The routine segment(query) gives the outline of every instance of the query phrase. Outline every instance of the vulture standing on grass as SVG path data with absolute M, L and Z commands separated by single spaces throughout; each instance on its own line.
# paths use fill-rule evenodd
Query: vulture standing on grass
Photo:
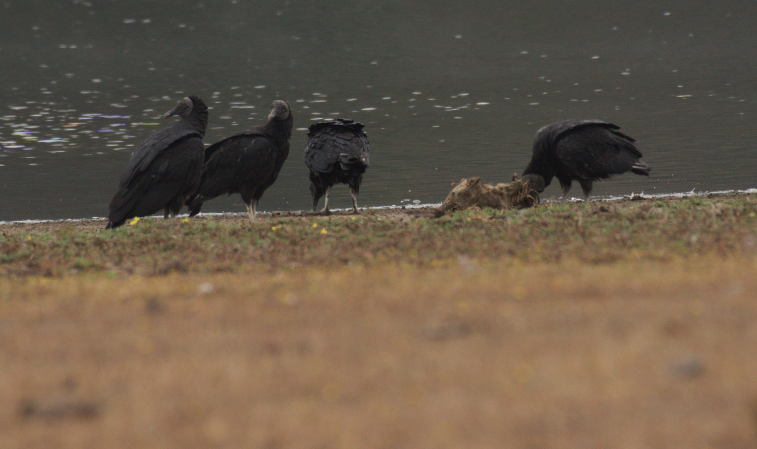
M 163 209 L 165 218 L 178 214 L 186 199 L 192 195 L 199 186 L 203 163 L 204 146 L 202 141 L 208 121 L 208 109 L 204 102 L 196 96 L 190 96 L 179 101 L 175 108 L 163 116 L 164 119 L 176 115 L 182 119 L 170 127 L 154 133 L 136 147 L 121 178 L 118 190 L 110 203 L 107 229 L 121 226 L 127 219 L 151 215 Z
M 187 203 L 191 217 L 199 213 L 203 202 L 210 200 L 224 194 L 240 193 L 248 211 L 250 221 L 255 222 L 257 205 L 266 189 L 274 183 L 289 153 L 289 140 L 292 134 L 293 118 L 289 104 L 282 100 L 277 100 L 272 103 L 272 107 L 267 123 L 233 135 L 213 144 L 205 150 L 205 161 L 202 171 L 201 181 L 196 193 Z
M 369 143 L 366 134 L 362 131 L 363 125 L 351 120 L 339 118 L 333 121 L 316 123 L 310 126 L 308 130 L 309 139 L 304 154 L 305 162 L 310 171 L 310 188 L 313 200 L 313 210 L 315 210 L 320 198 L 325 194 L 325 203 L 323 211 L 328 214 L 329 209 L 328 205 L 330 189 L 336 183 L 349 184 L 353 205 L 353 211 L 358 214 L 357 197 L 363 175 L 369 165 Z
M 534 139 L 532 159 L 523 173 L 522 179 L 528 181 L 537 192 L 542 192 L 551 182 L 553 177 L 558 178 L 564 194 L 561 201 L 566 200 L 572 181 L 577 180 L 582 188 L 587 202 L 594 181 L 609 178 L 613 175 L 624 173 L 628 171 L 640 175 L 649 176 L 650 167 L 639 159 L 643 156 L 634 144 L 634 139 L 618 131 L 619 126 L 598 120 L 571 119 L 547 125 L 538 130 Z

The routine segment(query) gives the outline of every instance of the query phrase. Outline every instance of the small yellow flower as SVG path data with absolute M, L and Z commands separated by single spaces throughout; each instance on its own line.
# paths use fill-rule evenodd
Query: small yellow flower
M 189 223 L 189 219 L 190 218 L 186 217 L 182 220 L 182 223 Z
M 129 222 L 129 226 L 134 226 L 140 221 L 140 217 L 135 217 Z
M 275 225 L 277 226 L 272 226 L 271 229 L 272 231 L 276 231 L 282 227 L 282 225 Z
M 751 217 L 755 217 L 756 214 L 754 213 L 756 212 L 752 212 L 748 215 Z
M 32 241 L 32 237 L 30 236 L 28 236 L 27 239 L 28 242 L 31 242 Z
M 327 229 L 323 228 L 324 229 L 321 229 L 320 233 L 323 234 L 327 234 L 328 230 L 327 232 Z
M 312 229 L 316 229 L 318 226 L 318 224 L 317 223 L 313 223 L 312 225 Z

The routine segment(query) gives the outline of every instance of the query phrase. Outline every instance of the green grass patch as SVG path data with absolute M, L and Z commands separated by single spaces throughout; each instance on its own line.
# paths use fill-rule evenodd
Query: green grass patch
M 659 260 L 674 257 L 693 257 L 706 254 L 754 254 L 757 250 L 757 203 L 753 195 L 721 197 L 562 204 L 546 203 L 534 208 L 514 211 L 471 209 L 452 213 L 437 219 L 426 214 L 400 211 L 375 211 L 361 215 L 317 216 L 287 215 L 268 217 L 252 225 L 244 218 L 220 220 L 212 218 L 168 220 L 147 219 L 113 230 L 83 230 L 69 224 L 41 232 L 3 233 L 0 237 L 0 273 L 7 275 L 39 275 L 54 276 L 99 271 L 112 275 L 129 274 L 161 275 L 171 272 L 211 272 L 290 269 L 306 266 L 361 265 L 388 263 L 433 266 L 464 258 L 513 262 L 558 262 L 565 259 L 574 259 L 588 263 L 610 263 L 621 260 Z

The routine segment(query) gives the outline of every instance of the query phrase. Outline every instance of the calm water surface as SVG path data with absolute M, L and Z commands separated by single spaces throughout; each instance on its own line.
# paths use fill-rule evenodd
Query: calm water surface
M 265 193 L 259 210 L 301 210 L 310 207 L 307 170 L 302 159 L 308 124 L 317 119 L 345 117 L 364 123 L 372 146 L 371 164 L 361 189 L 360 206 L 374 206 L 441 202 L 453 181 L 476 175 L 488 182 L 502 182 L 522 171 L 530 158 L 532 136 L 541 125 L 568 118 L 597 118 L 612 122 L 637 139 L 645 160 L 653 169 L 651 178 L 626 175 L 594 185 L 598 196 L 756 188 L 757 184 L 755 108 L 757 100 L 757 1 L 590 2 L 514 2 L 498 0 L 461 2 L 361 1 L 272 1 L 263 6 L 245 1 L 72 1 L 0 2 L 0 59 L 0 220 L 103 217 L 132 149 L 149 134 L 172 123 L 158 118 L 185 95 L 197 94 L 211 106 L 206 144 L 264 121 L 273 99 L 289 100 L 296 118 L 291 154 L 276 184 Z M 242 201 L 236 196 L 207 202 L 202 211 L 244 212 Z M 332 191 L 333 207 L 349 207 L 350 199 L 345 185 Z M 559 186 L 551 185 L 545 195 L 560 197 Z

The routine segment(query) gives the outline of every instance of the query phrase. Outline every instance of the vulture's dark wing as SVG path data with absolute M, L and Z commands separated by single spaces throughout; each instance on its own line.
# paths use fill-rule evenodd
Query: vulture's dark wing
M 339 122 L 314 124 L 309 129 L 309 140 L 305 152 L 305 163 L 311 171 L 320 174 L 330 173 L 335 168 L 337 163 L 341 164 L 343 169 L 347 170 L 349 165 L 358 164 L 367 167 L 370 163 L 369 158 L 370 154 L 368 138 L 362 130 L 364 125 L 350 121 L 343 120 Z
M 534 140 L 534 152 L 537 148 L 545 150 L 548 148 L 553 149 L 559 140 L 573 130 L 577 128 L 593 125 L 606 127 L 609 129 L 620 129 L 617 125 L 611 124 L 600 120 L 588 119 L 572 119 L 554 123 L 544 126 L 537 131 Z
M 233 134 L 209 146 L 205 150 L 205 161 L 207 162 L 213 155 L 217 150 L 223 146 L 224 148 L 228 147 L 229 143 L 223 143 L 231 139 L 234 139 L 241 136 L 265 136 L 265 133 L 259 128 L 263 128 L 263 126 L 258 126 L 253 128 L 241 131 Z
M 120 187 L 111 201 L 109 218 L 112 223 L 119 223 L 127 216 L 147 216 L 159 211 L 173 198 L 180 193 L 195 189 L 199 181 L 199 176 L 192 179 L 191 173 L 199 175 L 202 161 L 204 145 L 199 137 L 192 136 L 179 140 L 172 139 L 172 144 L 163 146 L 161 151 L 154 150 L 166 142 L 158 140 L 158 145 L 134 165 L 135 169 L 131 169 L 134 157 L 130 163 L 130 169 L 123 178 Z
M 614 174 L 620 174 L 629 171 L 642 155 L 634 144 L 635 140 L 618 131 L 617 125 L 600 122 L 576 124 L 568 128 L 560 134 L 555 136 L 555 155 L 558 161 L 578 178 L 595 180 L 609 177 Z
M 239 185 L 252 184 L 260 185 L 268 179 L 275 165 L 276 153 L 274 146 L 269 138 L 253 130 L 248 130 L 233 135 L 215 143 L 206 149 L 205 154 L 206 160 L 203 170 L 202 181 L 193 204 L 217 197 L 222 194 L 237 190 Z
M 120 181 L 120 187 L 131 185 L 135 176 L 147 169 L 155 158 L 175 142 L 191 137 L 203 138 L 196 130 L 186 127 L 177 125 L 155 132 L 137 146 L 133 151 L 126 169 Z

